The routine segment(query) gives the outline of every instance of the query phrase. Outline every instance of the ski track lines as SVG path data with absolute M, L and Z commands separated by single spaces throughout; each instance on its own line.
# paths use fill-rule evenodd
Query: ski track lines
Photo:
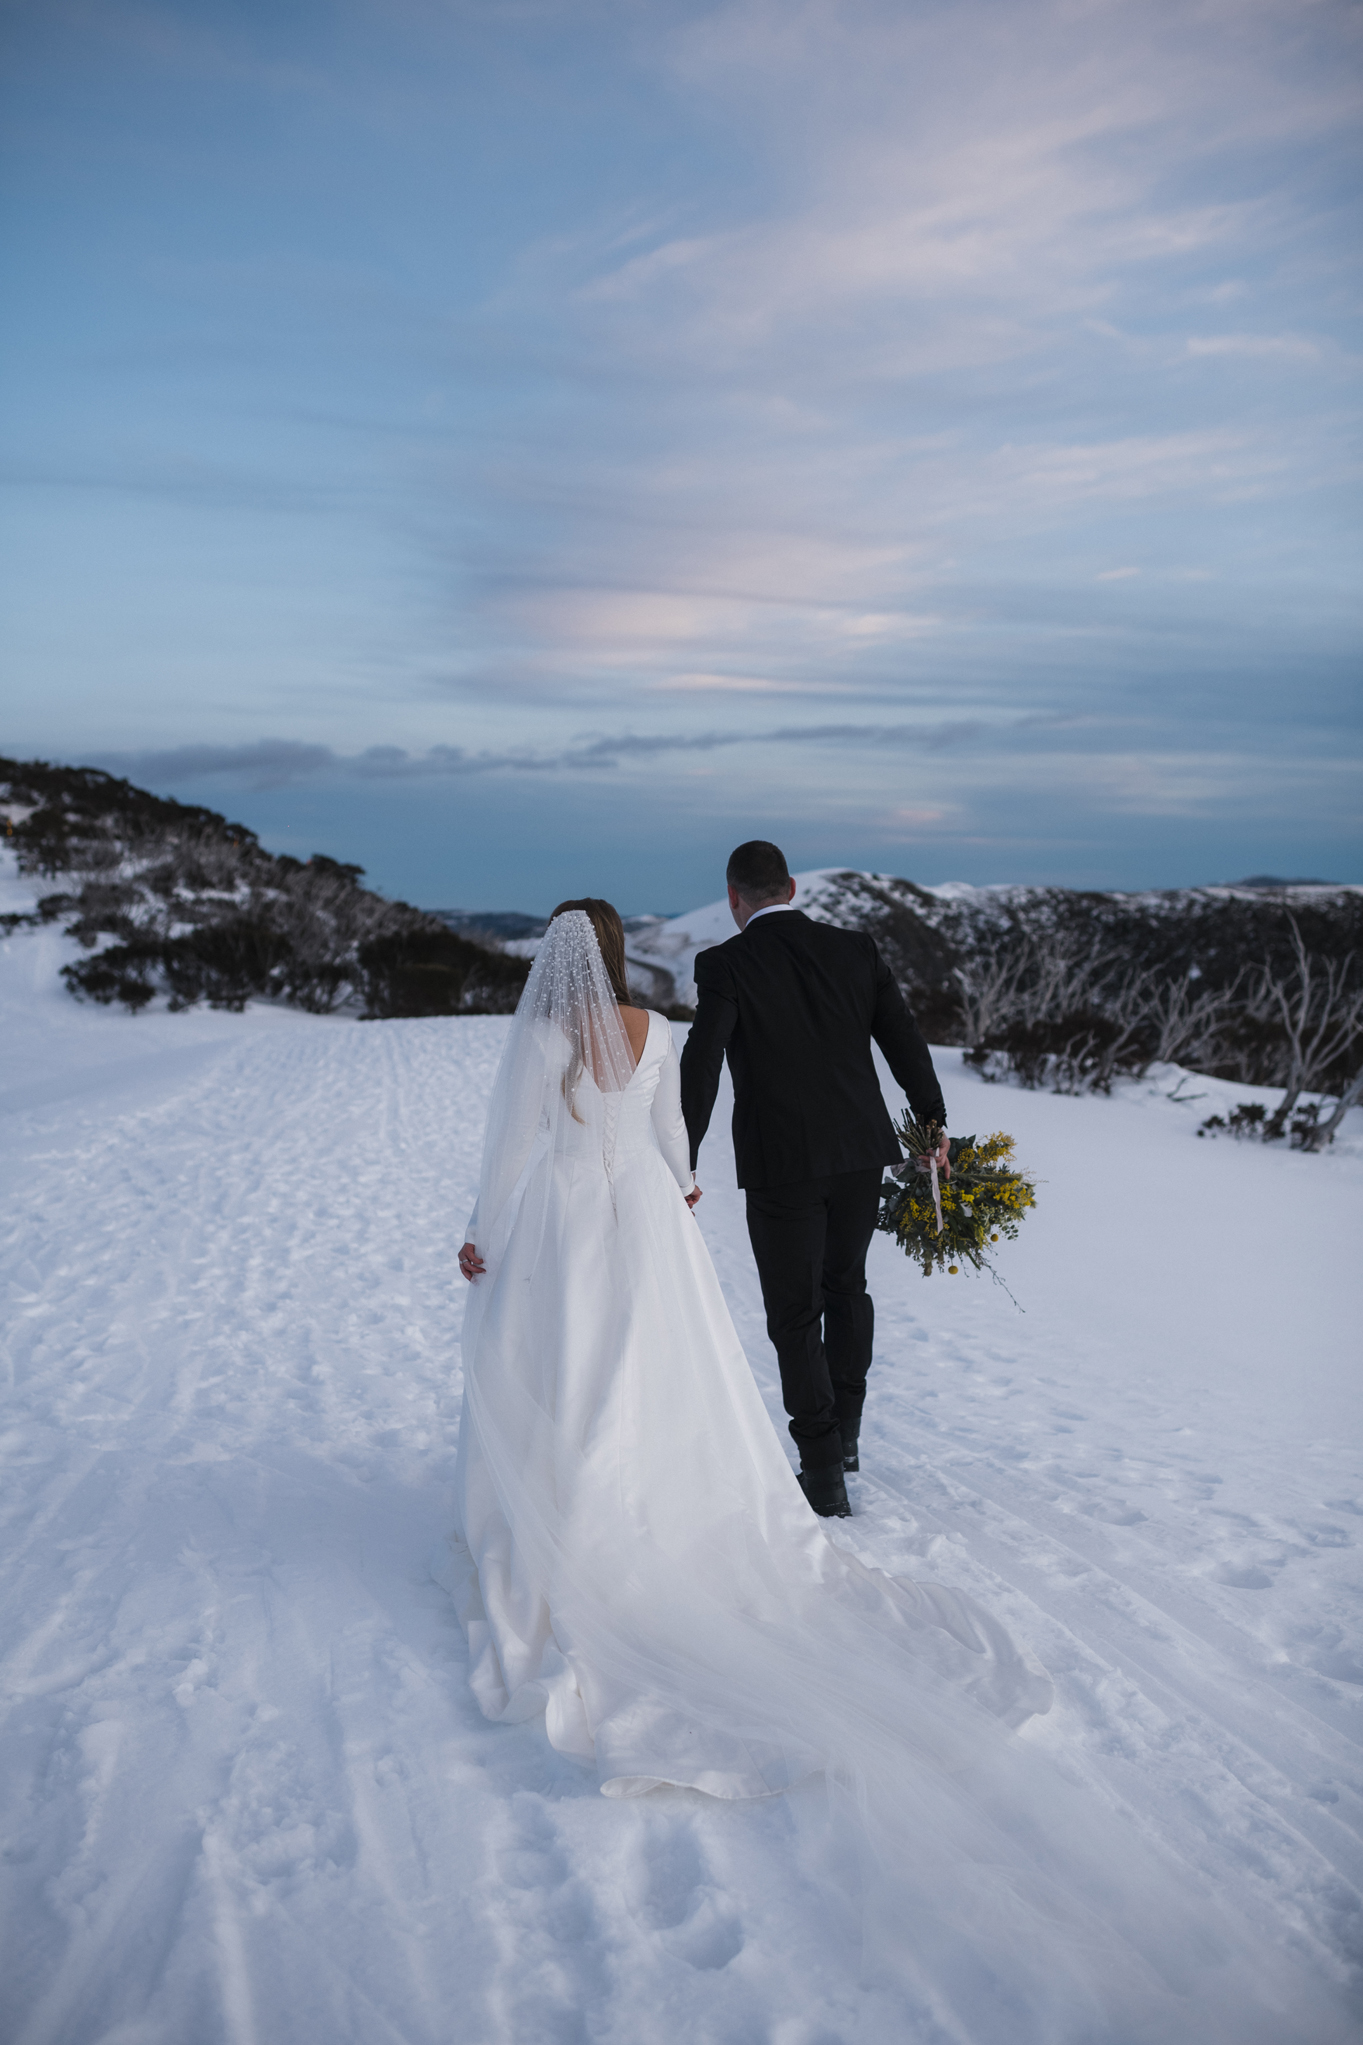
M 12 1196 L 5 1225 L 4 1658 L 0 1666 L 0 1883 L 7 1929 L 0 2009 L 14 2045 L 427 2045 L 695 2039 L 721 2045 L 892 2045 L 906 2019 L 857 1982 L 854 1882 L 823 1864 L 817 1789 L 749 1808 L 671 1792 L 622 1807 L 546 1745 L 540 1729 L 487 1726 L 467 1693 L 462 1636 L 427 1564 L 447 1536 L 459 1400 L 457 1246 L 476 1181 L 482 1114 L 504 1028 L 498 1019 L 275 1028 L 246 1017 L 200 1045 L 176 1043 L 176 1018 L 143 1018 L 160 1057 L 126 1057 L 102 1079 L 0 1099 Z M 1308 1440 L 1284 1470 L 1269 1428 L 1248 1431 L 1217 1466 L 1215 1433 L 1169 1387 L 1079 1343 L 1025 1234 L 1006 1269 L 1029 1309 L 1025 1320 L 984 1282 L 924 1285 L 887 1242 L 873 1246 L 880 1358 L 849 1542 L 884 1566 L 955 1582 L 998 1607 L 1056 1676 L 1056 1709 L 1026 1733 L 1178 1846 L 1242 1915 L 1283 1923 L 1333 1971 L 1357 1939 L 1361 1819 L 1356 1666 L 1349 1644 L 1363 1485 L 1342 1444 Z M 701 1219 L 774 1420 L 785 1429 L 719 1103 L 703 1163 Z M 1015 1126 L 1067 1105 L 994 1092 L 987 1106 Z M 1082 1104 L 1077 1130 L 1136 1126 L 1116 1102 Z

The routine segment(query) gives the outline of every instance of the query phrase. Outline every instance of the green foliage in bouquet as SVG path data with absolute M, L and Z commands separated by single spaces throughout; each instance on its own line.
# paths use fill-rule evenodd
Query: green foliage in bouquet
M 877 1228 L 894 1236 L 908 1255 L 921 1262 L 925 1277 L 938 1268 L 956 1276 L 962 1263 L 992 1271 L 987 1249 L 1001 1238 L 1015 1239 L 1021 1218 L 1035 1203 L 1033 1183 L 1011 1163 L 1015 1140 L 1001 1131 L 985 1137 L 954 1138 L 949 1141 L 950 1178 L 940 1173 L 941 1228 L 939 1232 L 929 1171 L 916 1160 L 936 1150 L 942 1134 L 935 1123 L 922 1128 L 906 1113 L 896 1131 L 908 1157 L 885 1184 Z

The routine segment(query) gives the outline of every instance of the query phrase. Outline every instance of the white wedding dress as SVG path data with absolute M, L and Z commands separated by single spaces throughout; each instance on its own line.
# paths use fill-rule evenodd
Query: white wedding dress
M 1009 1730 L 1050 1705 L 1050 1680 L 998 1622 L 952 1588 L 893 1579 L 840 1549 L 808 1507 L 759 1396 L 685 1193 L 692 1183 L 672 1031 L 656 1014 L 634 1067 L 587 917 L 571 911 L 552 922 L 511 1029 L 490 1106 L 478 1207 L 468 1230 L 488 1268 L 470 1289 L 463 1344 L 465 1384 L 456 1480 L 459 1526 L 453 1570 L 440 1569 L 467 1632 L 472 1692 L 491 1720 L 543 1719 L 551 1744 L 593 1766 L 607 1796 L 635 1796 L 669 1784 L 729 1799 L 769 1796 L 819 1773 L 841 1826 L 840 1865 L 861 1866 L 864 1950 L 941 2039 L 1235 2041 L 1306 2036 L 1275 2027 L 1280 2000 L 1252 1952 L 1215 1922 L 1194 1882 Z M 1303 2008 L 1301 1981 L 1284 1990 Z

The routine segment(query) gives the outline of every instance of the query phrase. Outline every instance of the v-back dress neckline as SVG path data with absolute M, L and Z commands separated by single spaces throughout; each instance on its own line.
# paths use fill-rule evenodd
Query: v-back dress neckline
M 632 1071 L 621 1092 L 627 1092 L 632 1086 L 646 1062 L 653 1044 L 656 1023 L 662 1020 L 654 1010 L 644 1010 L 648 1020 L 644 1039 Z

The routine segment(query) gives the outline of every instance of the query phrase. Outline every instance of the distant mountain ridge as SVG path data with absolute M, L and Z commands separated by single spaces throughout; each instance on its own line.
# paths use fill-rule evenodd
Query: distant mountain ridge
M 1268 960 L 1285 969 L 1290 965 L 1294 922 L 1312 951 L 1324 959 L 1342 959 L 1363 949 L 1363 885 L 1259 875 L 1234 882 L 1169 890 L 1095 891 L 1005 883 L 922 885 L 896 875 L 831 867 L 798 872 L 796 906 L 815 919 L 872 933 L 933 1042 L 960 1042 L 965 1037 L 961 979 L 996 959 L 1001 949 L 1023 943 L 1111 953 L 1162 978 L 1192 978 L 1218 988 Z M 627 959 L 638 996 L 652 1004 L 682 1010 L 695 1007 L 694 956 L 736 935 L 726 897 L 673 917 L 643 916 L 625 918 Z M 459 911 L 434 911 L 454 929 L 497 943 L 520 957 L 531 958 L 548 921 L 519 912 Z
M 1105 950 L 1164 978 L 1192 977 L 1218 987 L 1267 959 L 1289 963 L 1294 920 L 1313 953 L 1335 959 L 1363 950 L 1363 885 L 1254 881 L 1187 889 L 1109 892 L 1004 884 L 982 887 L 959 882 L 926 887 L 899 876 L 846 869 L 818 869 L 796 874 L 796 906 L 815 919 L 872 933 L 932 1041 L 963 1041 L 962 978 L 996 957 L 1002 948 L 1028 943 L 1080 951 Z M 736 934 L 727 897 L 671 919 L 637 919 L 627 951 L 641 978 L 650 973 L 660 997 L 685 1006 L 695 1004 L 694 961 L 697 952 Z
M 1287 878 L 1279 876 L 1256 875 L 1226 885 L 1236 888 L 1270 890 L 1299 887 L 1336 887 L 1344 884 L 1324 880 L 1318 877 L 1307 877 Z

